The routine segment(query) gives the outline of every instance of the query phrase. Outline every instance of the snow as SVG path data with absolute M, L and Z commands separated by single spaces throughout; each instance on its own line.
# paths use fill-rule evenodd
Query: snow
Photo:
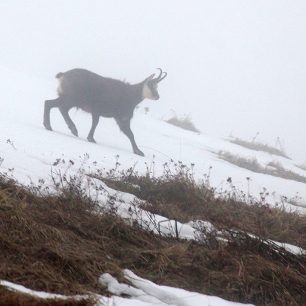
M 303 249 L 297 246 L 291 244 L 279 242 L 272 240 L 267 240 L 271 243 L 273 243 L 291 253 L 297 255 L 306 255 L 306 250 Z
M 93 296 L 96 300 L 96 306 L 110 305 L 111 306 L 151 306 L 155 305 L 164 306 L 227 306 L 252 305 L 227 301 L 217 297 L 205 295 L 176 288 L 165 286 L 160 286 L 152 282 L 137 276 L 131 271 L 126 269 L 123 272 L 126 279 L 133 284 L 133 286 L 118 282 L 116 278 L 107 273 L 103 274 L 99 279 L 101 285 L 106 286 L 110 292 L 115 296 L 110 297 L 110 298 L 95 294 Z M 10 290 L 32 296 L 37 298 L 53 300 L 54 299 L 60 300 L 73 299 L 79 300 L 83 298 L 87 298 L 91 295 L 83 295 L 68 296 L 57 294 L 52 294 L 45 292 L 32 290 L 20 285 L 8 281 L 0 280 L 0 285 Z M 129 296 L 125 298 L 121 297 L 121 295 Z
M 166 286 L 159 286 L 150 281 L 144 279 L 139 277 L 129 270 L 124 270 L 125 278 L 129 280 L 134 286 L 142 290 L 146 294 L 152 295 L 167 305 L 171 305 L 171 304 L 179 306 L 197 305 L 218 306 L 242 305 L 244 304 L 230 302 L 216 297 L 205 295 L 199 294 L 194 292 L 190 292 L 185 290 Z

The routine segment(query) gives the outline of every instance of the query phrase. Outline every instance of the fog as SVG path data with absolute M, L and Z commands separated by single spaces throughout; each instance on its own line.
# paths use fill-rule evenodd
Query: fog
M 161 67 L 168 72 L 168 76 L 160 85 L 160 100 L 142 104 L 150 107 L 150 113 L 159 118 L 171 117 L 174 110 L 177 115 L 189 115 L 200 129 L 206 134 L 226 137 L 230 135 L 250 139 L 259 131 L 258 140 L 274 145 L 276 138 L 280 138 L 288 153 L 302 162 L 306 160 L 306 0 L 195 0 L 191 1 L 173 0 L 142 1 L 138 0 L 105 1 L 101 0 L 2 0 L 0 4 L 0 66 L 12 69 L 48 80 L 53 80 L 56 73 L 77 67 L 86 68 L 102 75 L 128 81 L 132 83 L 140 81 Z

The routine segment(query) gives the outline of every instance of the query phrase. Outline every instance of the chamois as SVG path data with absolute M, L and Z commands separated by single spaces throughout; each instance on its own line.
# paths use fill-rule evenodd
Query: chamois
M 135 107 L 146 98 L 153 100 L 159 100 L 159 95 L 157 89 L 158 83 L 166 77 L 167 73 L 158 68 L 160 71 L 159 75 L 155 78 L 155 74 L 151 75 L 143 81 L 133 85 L 117 80 L 103 77 L 99 75 L 84 69 L 75 69 L 62 73 L 58 73 L 55 77 L 59 80 L 58 93 L 58 98 L 51 100 L 46 100 L 44 108 L 44 117 L 43 124 L 47 130 L 52 130 L 50 122 L 50 111 L 53 107 L 59 109 L 66 123 L 73 135 L 78 136 L 78 132 L 76 127 L 69 115 L 69 110 L 74 107 L 79 108 L 92 115 L 92 125 L 87 138 L 89 142 L 95 142 L 94 137 L 94 133 L 99 121 L 100 116 L 105 117 L 114 118 L 120 129 L 130 140 L 134 153 L 144 157 L 144 154 L 138 147 L 135 141 L 133 133 L 130 127 L 130 122 L 132 118 Z

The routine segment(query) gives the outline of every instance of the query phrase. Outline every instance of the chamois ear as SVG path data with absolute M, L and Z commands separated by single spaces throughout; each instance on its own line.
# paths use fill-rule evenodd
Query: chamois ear
M 151 74 L 151 75 L 143 81 L 147 82 L 150 81 L 154 78 L 155 74 Z

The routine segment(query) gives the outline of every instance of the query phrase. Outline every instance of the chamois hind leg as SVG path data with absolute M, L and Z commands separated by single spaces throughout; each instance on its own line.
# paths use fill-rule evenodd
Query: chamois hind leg
M 130 118 L 126 118 L 128 119 L 115 119 L 120 128 L 120 129 L 129 139 L 131 143 L 133 150 L 134 153 L 141 156 L 144 156 L 144 154 L 138 147 L 135 141 L 133 132 L 131 131 L 130 124 Z
M 96 141 L 95 142 L 93 135 L 94 137 L 94 133 L 97 126 L 99 122 L 99 115 L 92 113 L 92 125 L 87 138 L 89 142 L 91 142 L 95 143 Z
M 50 112 L 52 108 L 59 107 L 60 103 L 60 98 L 56 98 L 58 99 L 50 100 L 46 100 L 45 102 L 44 109 L 44 113 L 43 124 L 47 130 L 52 130 L 50 122 Z
M 59 109 L 66 123 L 72 134 L 78 137 L 78 132 L 74 123 L 71 119 L 68 112 L 69 112 L 70 108 L 66 106 L 63 104 L 62 103 L 59 107 Z

